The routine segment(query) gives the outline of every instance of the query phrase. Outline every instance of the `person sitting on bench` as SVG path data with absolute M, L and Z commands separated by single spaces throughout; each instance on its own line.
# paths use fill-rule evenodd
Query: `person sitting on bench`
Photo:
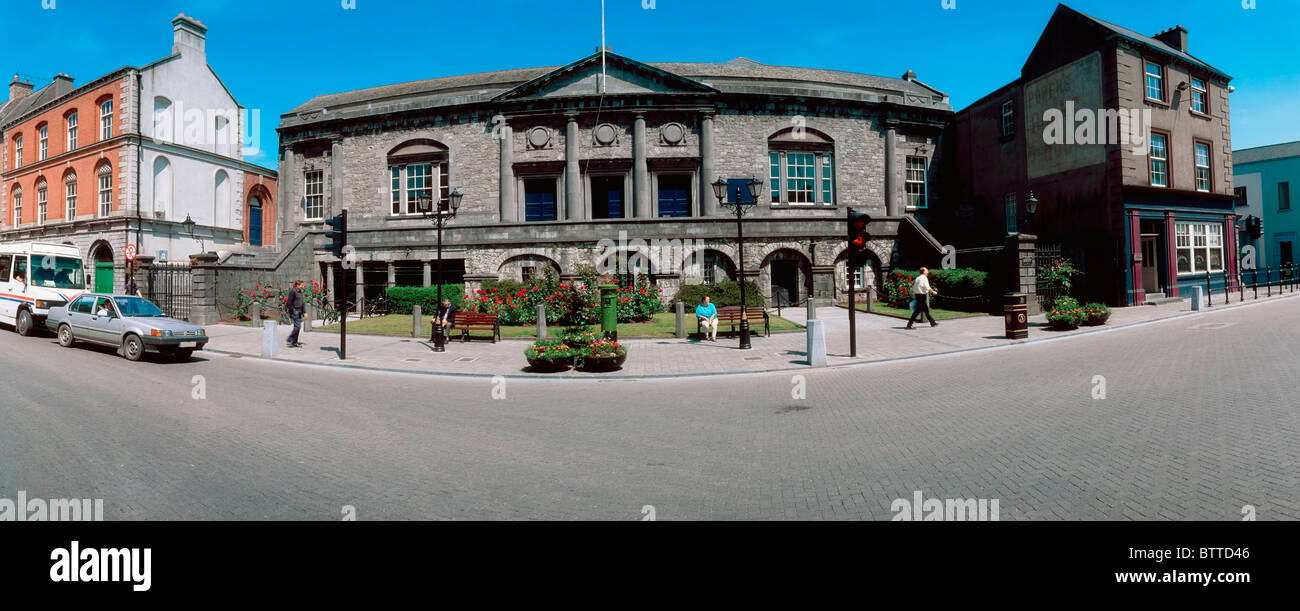
M 703 332 L 705 340 L 715 342 L 719 324 L 716 307 L 710 303 L 710 297 L 706 295 L 703 298 L 701 304 L 697 306 L 696 312 L 700 328 Z
M 451 304 L 450 299 L 444 299 L 437 315 L 437 319 L 435 323 L 442 326 L 444 337 L 449 337 L 451 329 L 454 328 L 455 322 L 456 309 Z

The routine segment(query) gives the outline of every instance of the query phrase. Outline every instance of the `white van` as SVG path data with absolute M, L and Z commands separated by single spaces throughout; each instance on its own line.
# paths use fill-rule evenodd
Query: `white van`
M 0 323 L 12 325 L 17 333 L 27 336 L 35 329 L 43 327 L 50 308 L 64 305 L 85 290 L 85 280 L 82 260 L 76 247 L 49 243 L 29 242 L 0 244 Z

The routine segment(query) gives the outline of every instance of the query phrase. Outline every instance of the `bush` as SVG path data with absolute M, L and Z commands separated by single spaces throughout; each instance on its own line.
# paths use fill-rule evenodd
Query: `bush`
M 1071 327 L 1076 326 L 1083 321 L 1086 317 L 1085 311 L 1075 299 L 1069 296 L 1058 298 L 1046 315 L 1048 322 L 1057 327 Z
M 940 307 L 952 310 L 974 312 L 987 311 L 993 303 L 998 302 L 995 287 L 988 282 L 988 272 L 969 268 L 955 268 L 953 269 L 930 269 L 930 283 L 940 294 L 931 297 L 931 307 Z M 907 304 L 913 299 L 912 286 L 920 270 L 895 269 L 888 274 L 881 285 L 885 299 L 892 307 L 907 308 Z
M 665 307 L 661 298 L 662 290 L 652 284 L 648 275 L 644 274 L 638 274 L 630 277 L 620 276 L 618 283 L 619 287 L 616 291 L 617 305 L 617 317 L 619 322 L 628 322 L 649 320 L 654 314 L 665 311 Z
M 739 306 L 741 302 L 740 295 L 740 282 L 727 280 L 715 285 L 682 285 L 672 301 L 685 303 L 688 309 L 701 303 L 703 296 L 708 295 L 711 299 L 711 303 L 718 307 L 731 306 Z M 747 306 L 760 307 L 766 307 L 766 302 L 761 293 L 757 284 L 752 281 L 746 281 L 745 286 Z
M 1089 303 L 1083 307 L 1084 316 L 1088 325 L 1100 325 L 1105 323 L 1108 319 L 1111 313 L 1110 307 L 1102 303 Z
M 1038 268 L 1037 273 L 1038 282 L 1044 287 L 1044 291 L 1049 295 L 1053 294 L 1062 296 L 1069 295 L 1072 289 L 1072 277 L 1083 274 L 1069 260 L 1058 258 L 1050 263 Z
M 428 287 L 389 287 L 386 292 L 391 314 L 411 314 L 413 305 L 420 305 L 423 315 L 428 316 L 437 311 L 437 286 Z M 453 305 L 463 303 L 465 290 L 463 284 L 443 284 L 442 289 L 442 295 L 444 299 L 449 299 Z
M 553 361 L 559 359 L 566 359 L 574 356 L 574 351 L 560 338 L 549 338 L 545 339 L 536 340 L 530 347 L 525 350 L 525 357 L 531 360 L 538 360 Z

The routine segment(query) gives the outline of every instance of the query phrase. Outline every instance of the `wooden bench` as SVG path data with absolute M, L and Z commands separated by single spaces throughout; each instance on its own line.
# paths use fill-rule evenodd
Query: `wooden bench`
M 719 326 L 729 326 L 729 333 L 733 335 L 738 334 L 741 317 L 741 309 L 737 306 L 730 306 L 718 309 L 717 316 Z M 761 322 L 764 337 L 770 337 L 770 317 L 764 308 L 760 306 L 746 307 L 745 316 L 749 321 L 752 330 Z M 697 334 L 702 334 L 699 324 L 700 320 L 697 315 Z
M 492 314 L 469 312 L 457 312 L 454 319 L 454 328 L 461 330 L 462 342 L 469 342 L 471 331 L 486 331 L 491 333 L 491 339 L 494 344 L 500 339 L 500 330 L 497 314 Z

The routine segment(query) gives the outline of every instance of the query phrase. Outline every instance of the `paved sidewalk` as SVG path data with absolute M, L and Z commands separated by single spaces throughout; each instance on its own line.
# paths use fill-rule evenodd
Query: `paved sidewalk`
M 574 370 L 559 374 L 532 374 L 522 353 L 529 343 L 508 339 L 494 344 L 484 340 L 448 342 L 446 353 L 436 353 L 427 339 L 348 334 L 347 361 L 338 359 L 339 334 L 319 331 L 305 332 L 300 337 L 305 346 L 293 349 L 284 346 L 290 328 L 282 325 L 278 330 L 278 360 L 315 364 L 445 375 L 530 377 L 623 378 L 711 375 L 806 369 L 806 333 L 800 332 L 752 336 L 752 350 L 740 351 L 734 338 L 720 337 L 717 343 L 675 338 L 625 340 L 630 355 L 622 371 L 594 375 Z M 816 314 L 826 322 L 829 366 L 910 358 L 1004 346 L 1099 332 L 1142 323 L 1190 315 L 1190 301 L 1154 306 L 1115 308 L 1107 325 L 1064 332 L 1048 330 L 1044 315 L 1031 317 L 1029 340 L 1006 340 L 1001 316 L 982 316 L 944 321 L 936 328 L 920 324 L 916 330 L 905 330 L 905 320 L 859 312 L 857 319 L 857 358 L 849 358 L 848 310 L 844 308 L 820 308 Z M 207 328 L 211 340 L 205 351 L 260 358 L 262 329 L 236 325 L 214 325 Z M 804 309 L 784 309 L 783 316 L 802 325 L 806 322 Z M 1226 305 L 1221 302 L 1206 312 L 1241 306 L 1235 302 Z M 1258 302 L 1293 298 L 1294 294 L 1258 299 Z M 1247 306 L 1257 301 L 1246 299 Z

